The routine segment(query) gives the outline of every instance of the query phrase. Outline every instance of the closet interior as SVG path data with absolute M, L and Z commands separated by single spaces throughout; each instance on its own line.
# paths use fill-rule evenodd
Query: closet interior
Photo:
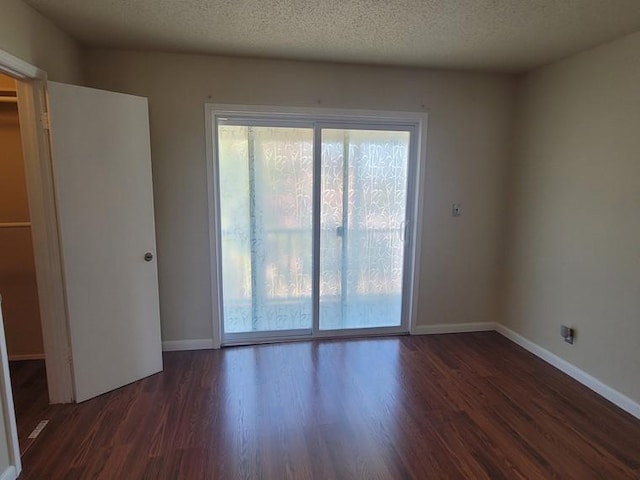
M 20 127 L 16 80 L 0 73 L 0 291 L 5 331 L 21 450 L 23 455 L 29 441 L 28 436 L 41 419 L 42 413 L 48 406 L 48 400 L 42 332 L 31 231 L 31 226 Z

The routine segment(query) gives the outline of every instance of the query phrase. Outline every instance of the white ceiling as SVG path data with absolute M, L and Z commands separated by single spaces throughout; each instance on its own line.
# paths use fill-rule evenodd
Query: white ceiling
M 640 29 L 640 0 L 25 0 L 31 5 L 87 46 L 312 60 L 522 72 Z

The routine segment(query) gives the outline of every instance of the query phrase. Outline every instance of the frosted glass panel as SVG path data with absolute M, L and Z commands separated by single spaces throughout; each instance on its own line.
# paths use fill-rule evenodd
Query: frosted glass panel
M 407 174 L 410 134 L 404 131 L 379 131 L 322 129 L 320 268 L 320 330 L 400 326 L 401 322 L 405 222 L 407 197 Z
M 230 333 L 307 329 L 312 328 L 312 245 L 313 129 L 234 126 L 220 125 L 218 131 L 219 174 L 221 222 L 224 331 Z

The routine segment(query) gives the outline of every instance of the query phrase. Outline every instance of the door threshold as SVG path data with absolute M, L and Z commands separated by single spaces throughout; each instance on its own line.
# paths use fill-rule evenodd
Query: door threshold
M 309 335 L 274 337 L 266 337 L 250 339 L 245 338 L 236 340 L 224 341 L 221 345 L 222 348 L 229 347 L 284 343 L 288 343 L 320 340 L 324 341 L 329 340 L 350 340 L 357 339 L 364 340 L 372 338 L 399 336 L 407 336 L 411 333 L 402 329 L 401 331 L 368 332 L 364 334 L 361 332 L 354 332 L 342 333 L 337 336 L 334 332 L 330 335 L 316 334 L 318 335 Z

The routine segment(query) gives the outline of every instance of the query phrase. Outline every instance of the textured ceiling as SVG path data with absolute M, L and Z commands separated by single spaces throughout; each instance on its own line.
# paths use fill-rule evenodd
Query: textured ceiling
M 374 64 L 384 64 L 519 72 L 527 70 L 640 29 L 640 0 L 25 0 L 31 5 L 81 42 L 88 46 L 313 60 Z

